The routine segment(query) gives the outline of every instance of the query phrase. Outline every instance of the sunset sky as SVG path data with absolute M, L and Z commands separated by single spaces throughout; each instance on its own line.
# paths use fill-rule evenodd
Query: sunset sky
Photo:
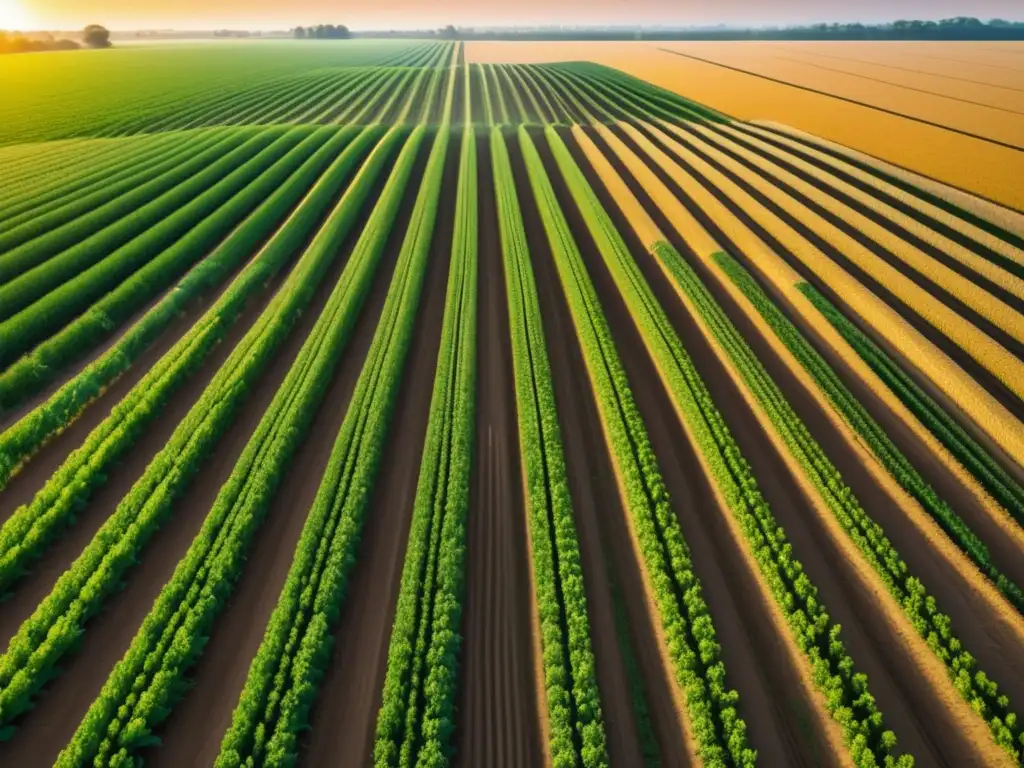
M 1024 19 L 1024 0 L 797 0 L 381 0 L 340 2 L 336 0 L 183 0 L 0 0 L 0 27 L 17 26 L 45 29 L 72 29 L 96 22 L 114 29 L 158 28 L 201 29 L 220 27 L 271 29 L 318 23 L 342 23 L 354 28 L 418 28 L 457 25 L 569 24 L 788 24 L 824 21 L 890 21 L 897 18 L 936 18 L 959 15 Z

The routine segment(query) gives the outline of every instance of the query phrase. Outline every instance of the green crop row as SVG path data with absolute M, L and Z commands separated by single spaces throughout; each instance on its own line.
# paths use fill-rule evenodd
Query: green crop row
M 397 145 L 404 139 L 404 131 L 395 128 L 382 139 L 278 293 L 222 365 L 212 381 L 135 484 L 82 553 L 16 633 L 0 661 L 0 725 L 6 724 L 30 706 L 32 696 L 50 678 L 59 659 L 70 650 L 88 618 L 94 615 L 148 541 L 172 511 L 173 500 L 185 490 L 204 459 L 230 424 L 234 413 L 307 306 L 328 268 L 338 257 L 341 246 Z M 154 382 L 144 378 L 132 393 L 51 478 L 22 523 L 31 535 L 45 536 L 53 526 L 64 524 L 100 480 L 112 458 L 122 454 L 124 442 L 138 434 L 138 422 L 152 418 L 152 398 L 160 399 L 162 380 L 178 377 L 191 368 L 190 350 L 218 334 L 218 317 L 209 314 L 207 323 L 199 323 L 153 371 Z M 364 151 L 367 143 L 357 140 L 341 155 L 350 162 Z
M 841 381 L 829 365 L 813 348 L 798 329 L 789 321 L 740 264 L 726 253 L 714 254 L 714 259 L 722 270 L 747 298 L 787 348 L 814 379 L 849 426 L 862 438 L 889 473 L 936 521 L 946 533 L 1019 611 L 1024 611 L 1024 594 L 1018 586 L 998 570 L 984 544 L 971 529 L 919 474 L 910 462 L 892 442 L 885 432 Z
M 66 224 L 91 213 L 96 209 L 108 204 L 108 211 L 113 211 L 119 206 L 110 204 L 122 195 L 134 193 L 139 188 L 165 175 L 179 176 L 178 169 L 198 153 L 223 141 L 227 134 L 221 130 L 194 133 L 187 142 L 166 142 L 166 148 L 139 152 L 142 158 L 132 163 L 120 173 L 110 173 L 102 184 L 78 194 L 62 191 L 47 202 L 45 197 L 20 214 L 6 218 L 0 224 L 0 252 L 6 255 L 0 259 L 0 283 L 6 283 L 63 249 L 59 243 L 48 252 L 22 253 L 26 259 L 10 253 L 24 244 L 43 236 L 55 240 L 53 233 Z M 102 219 L 93 226 L 103 227 Z M 173 138 L 178 134 L 169 134 Z
M 597 296 L 539 154 L 525 130 L 520 132 L 527 164 L 555 256 L 559 276 L 570 307 L 601 414 L 611 445 L 613 459 L 624 487 L 625 507 L 632 521 L 660 615 L 677 681 L 684 692 L 689 720 L 700 757 L 706 766 L 753 765 L 756 754 L 748 745 L 745 724 L 737 711 L 739 695 L 728 687 L 716 632 L 677 517 L 673 512 L 643 420 L 636 405 Z M 622 291 L 645 335 L 661 333 L 651 319 L 650 298 L 628 282 L 627 264 L 632 264 L 629 252 L 556 131 L 549 127 L 544 133 L 560 171 L 602 255 L 618 282 L 627 281 Z
M 34 230 L 8 232 L 0 238 L 4 245 L 0 263 L 0 286 L 4 291 L 5 303 L 0 309 L 0 320 L 8 318 L 41 295 L 38 291 L 23 298 L 9 292 L 10 282 L 33 271 L 58 256 L 65 262 L 90 264 L 143 233 L 154 223 L 195 196 L 195 189 L 182 192 L 180 188 L 196 177 L 203 179 L 200 189 L 220 178 L 229 170 L 250 157 L 268 143 L 269 135 L 261 137 L 259 129 L 248 128 L 243 130 L 219 130 L 195 134 L 190 146 L 192 153 L 188 161 L 178 163 L 163 173 L 77 218 L 46 220 L 47 227 L 34 238 L 26 239 Z M 213 166 L 217 173 L 203 172 Z
M 0 220 L 31 209 L 34 198 L 47 194 L 50 200 L 61 197 L 65 185 L 75 184 L 94 185 L 101 181 L 106 174 L 128 166 L 154 149 L 165 152 L 166 142 L 173 134 L 164 135 L 135 137 L 126 141 L 96 140 L 72 140 L 46 143 L 46 153 L 41 153 L 38 145 L 23 145 L 24 154 L 19 161 L 11 157 L 12 148 L 8 147 L 1 150 L 7 161 L 0 173 Z M 191 135 L 178 133 L 179 140 L 188 140 Z
M 590 634 L 590 627 L 578 542 L 536 286 L 508 151 L 499 127 L 490 134 L 506 281 L 518 418 L 537 606 L 540 620 L 542 658 L 550 729 L 550 748 L 553 766 L 608 766 L 609 758 Z M 533 187 L 549 236 L 556 235 L 544 207 L 551 203 Z M 531 184 L 540 184 L 530 154 L 526 158 Z M 524 129 L 520 129 L 520 143 L 530 141 Z M 564 246 L 560 239 L 552 243 L 553 251 Z M 578 748 L 573 737 L 573 728 L 578 736 Z
M 242 148 L 246 156 L 233 158 L 226 167 L 216 162 L 209 170 L 218 169 L 215 179 L 205 178 L 206 174 L 195 176 L 173 193 L 195 197 L 176 211 L 164 211 L 166 217 L 135 239 L 97 260 L 98 253 L 72 248 L 0 289 L 0 303 L 10 297 L 21 310 L 0 323 L 0 335 L 11 340 L 0 352 L 0 366 L 9 364 L 70 321 L 166 249 L 172 249 L 176 257 L 194 263 L 206 248 L 213 247 L 256 205 L 302 161 L 310 148 L 304 145 L 298 155 L 291 155 L 282 163 L 277 162 L 310 132 L 307 126 L 281 132 L 272 128 Z M 125 297 L 125 309 L 138 307 L 137 297 Z M 138 298 L 151 298 L 154 287 L 149 286 L 149 295 L 140 294 Z M 223 205 L 228 215 L 213 215 Z
M 11 231 L 31 221 L 40 222 L 43 216 L 72 205 L 79 215 L 123 194 L 132 187 L 121 183 L 128 179 L 135 179 L 134 185 L 140 183 L 137 178 L 151 178 L 167 169 L 153 165 L 166 162 L 168 157 L 179 158 L 184 150 L 195 152 L 191 142 L 199 133 L 173 132 L 153 137 L 150 141 L 122 141 L 122 150 L 110 158 L 102 155 L 83 169 L 76 167 L 65 170 L 53 179 L 30 182 L 3 182 L 12 186 L 10 202 L 0 197 L 0 243 L 5 242 Z M 36 236 L 45 232 L 49 226 L 36 228 Z M 4 245 L 4 251 L 14 246 Z
M 956 421 L 942 406 L 937 403 L 904 372 L 899 365 L 854 324 L 844 316 L 821 294 L 809 284 L 801 283 L 798 287 L 825 318 L 892 392 L 1008 512 L 1020 525 L 1024 526 L 1024 490 Z
M 436 135 L 380 320 L 313 505 L 308 514 L 289 573 L 249 673 L 215 765 L 224 766 L 292 764 L 297 753 L 299 732 L 304 728 L 330 654 L 333 628 L 341 612 L 372 489 L 383 455 L 383 449 L 410 344 L 426 270 L 442 182 L 449 132 L 444 128 Z M 422 125 L 416 128 L 398 164 L 406 163 L 403 180 L 383 196 L 373 215 L 383 208 L 395 211 L 409 185 L 412 165 L 427 131 Z M 382 232 L 377 224 L 367 232 Z
M 945 665 L 957 689 L 988 722 L 997 742 L 1012 752 L 1018 731 L 1016 716 L 1009 710 L 1008 698 L 998 693 L 997 686 L 982 673 L 972 676 L 975 662 L 952 633 L 949 618 L 940 612 L 920 581 L 913 576 L 878 524 L 867 515 L 835 467 L 764 369 L 749 346 L 673 247 L 663 242 L 653 246 L 654 253 L 668 268 L 679 285 L 691 299 L 750 391 L 767 414 L 777 434 L 815 488 L 831 513 L 902 608 L 914 627 Z M 863 710 L 874 727 L 863 734 L 872 736 L 867 743 L 870 748 L 881 747 L 888 750 L 892 738 L 884 735 L 876 739 L 882 720 L 872 701 Z M 865 759 L 871 752 L 863 751 Z
M 466 522 L 474 428 L 476 366 L 477 264 L 477 167 L 475 141 L 471 128 L 463 131 L 452 256 L 441 342 L 425 443 L 397 607 L 390 641 L 382 704 L 377 719 L 374 759 L 375 766 L 448 766 L 452 756 L 451 737 L 455 724 L 461 618 L 465 576 Z
M 144 245 L 116 254 L 61 287 L 55 294 L 26 311 L 28 317 L 34 318 L 60 300 L 66 305 L 79 302 L 84 309 L 65 325 L 17 360 L 0 375 L 0 407 L 8 408 L 36 393 L 40 387 L 60 373 L 64 366 L 87 355 L 100 343 L 123 326 L 137 312 L 195 265 L 215 257 L 225 246 L 238 241 L 240 232 L 251 232 L 254 224 L 267 229 L 264 219 L 255 213 L 332 136 L 333 130 L 325 128 L 312 131 L 295 147 L 282 146 L 287 153 L 162 252 L 156 244 L 151 251 Z M 261 166 L 261 162 L 234 183 L 243 184 Z M 201 195 L 195 203 L 217 203 Z M 137 269 L 131 264 L 140 254 L 144 257 Z M 93 303 L 85 304 L 92 296 Z
M 4 487 L 11 474 L 50 438 L 76 417 L 96 397 L 119 376 L 156 340 L 188 303 L 219 286 L 272 235 L 284 216 L 301 201 L 302 205 L 237 278 L 198 325 L 216 317 L 220 329 L 214 338 L 220 338 L 246 302 L 294 255 L 306 234 L 320 222 L 371 141 L 379 137 L 381 130 L 370 131 L 356 143 L 361 149 L 338 156 L 360 131 L 354 128 L 340 129 L 276 190 L 234 233 L 190 271 L 108 349 L 41 404 L 0 435 L 0 490 Z M 105 303 L 135 289 L 134 277 L 0 375 L 0 407 L 9 407 L 35 393 L 52 380 L 63 363 L 96 344 L 113 324 L 104 315 Z M 212 346 L 208 344 L 191 350 L 196 362 Z M 0 593 L 6 586 L 7 567 L 0 565 Z M 4 532 L 0 528 L 0 552 L 7 551 Z
M 400 156 L 366 227 L 320 315 L 264 415 L 218 495 L 199 532 L 168 583 L 163 588 L 124 657 L 118 663 L 72 739 L 57 760 L 57 766 L 77 766 L 89 760 L 95 765 L 129 765 L 136 750 L 153 742 L 152 729 L 167 716 L 185 688 L 185 675 L 201 654 L 214 622 L 226 603 L 246 561 L 246 555 L 288 464 L 305 438 L 354 327 L 379 264 L 416 159 L 420 138 L 414 134 Z

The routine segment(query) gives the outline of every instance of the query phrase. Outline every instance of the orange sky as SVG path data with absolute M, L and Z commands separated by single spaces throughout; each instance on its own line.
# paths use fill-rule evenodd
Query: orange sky
M 994 16 L 1015 19 L 1024 18 L 1024 0 L 823 0 L 378 0 L 341 2 L 334 0 L 195 0 L 0 0 L 0 4 L 17 2 L 39 28 L 77 28 L 94 21 L 118 29 L 166 27 L 204 29 L 217 27 L 282 28 L 311 23 L 343 23 L 353 28 L 412 28 L 435 27 L 450 23 L 458 25 L 565 24 L 757 24 L 774 23 L 785 24 L 835 20 L 846 21 L 881 21 L 899 18 L 934 18 L 957 15 Z

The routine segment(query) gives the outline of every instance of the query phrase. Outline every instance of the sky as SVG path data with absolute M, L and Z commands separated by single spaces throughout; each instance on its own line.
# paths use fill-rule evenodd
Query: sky
M 959 15 L 1024 20 L 1024 0 L 370 0 L 292 0 L 286 3 L 279 0 L 0 0 L 0 26 L 45 29 L 76 29 L 93 22 L 118 30 L 146 28 L 209 29 L 215 28 L 280 29 L 319 23 L 344 24 L 354 29 L 407 29 L 445 26 L 524 25 L 587 25 L 624 24 L 705 25 L 722 23 L 734 25 L 799 24 L 825 21 L 878 22 L 904 18 L 934 19 Z

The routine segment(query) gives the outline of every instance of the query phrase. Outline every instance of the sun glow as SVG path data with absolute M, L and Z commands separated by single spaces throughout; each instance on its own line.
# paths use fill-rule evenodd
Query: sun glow
M 32 18 L 19 0 L 0 0 L 0 29 L 7 30 L 16 30 L 25 31 L 31 29 L 33 22 Z

